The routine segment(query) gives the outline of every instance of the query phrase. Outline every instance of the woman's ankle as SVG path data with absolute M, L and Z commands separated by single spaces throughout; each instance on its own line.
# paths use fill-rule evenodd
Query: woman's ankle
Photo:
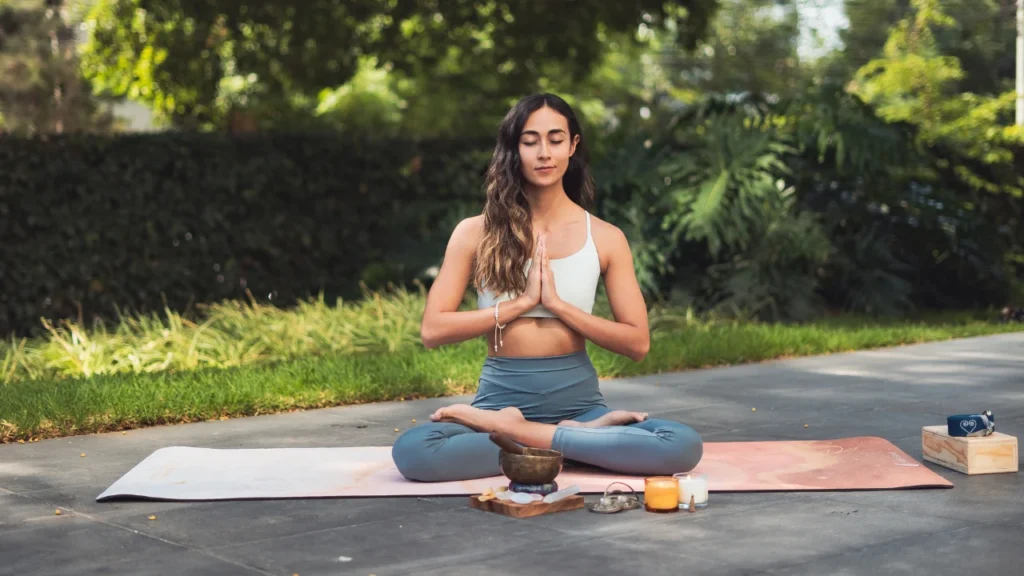
M 517 408 L 507 408 L 499 411 L 496 421 L 497 431 L 523 446 L 535 448 L 549 449 L 556 429 L 555 425 L 528 421 Z
M 495 412 L 490 412 L 490 422 L 494 432 L 511 437 L 517 432 L 518 426 L 521 422 L 526 422 L 525 418 L 522 418 L 521 412 L 516 409 L 506 408 Z

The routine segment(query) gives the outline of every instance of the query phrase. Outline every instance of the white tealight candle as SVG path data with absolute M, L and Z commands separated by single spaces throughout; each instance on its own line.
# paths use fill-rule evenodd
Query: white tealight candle
M 673 475 L 678 479 L 679 501 L 678 507 L 684 509 L 688 509 L 692 495 L 696 509 L 701 509 L 706 507 L 708 503 L 708 482 L 706 474 L 692 473 L 680 473 Z

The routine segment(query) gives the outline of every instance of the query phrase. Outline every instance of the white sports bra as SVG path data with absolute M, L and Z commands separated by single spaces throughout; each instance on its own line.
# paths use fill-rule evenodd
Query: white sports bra
M 590 213 L 586 211 L 586 242 L 580 250 L 564 258 L 549 260 L 557 294 L 563 301 L 588 313 L 592 313 L 598 283 L 601 273 L 599 256 L 591 233 Z M 477 290 L 478 302 L 478 309 L 493 307 L 496 302 L 504 302 L 512 299 L 506 294 L 495 297 L 490 290 L 483 291 Z M 555 318 L 554 314 L 541 304 L 522 314 L 522 317 L 540 317 Z M 532 258 L 527 260 L 524 274 L 528 274 L 533 262 Z

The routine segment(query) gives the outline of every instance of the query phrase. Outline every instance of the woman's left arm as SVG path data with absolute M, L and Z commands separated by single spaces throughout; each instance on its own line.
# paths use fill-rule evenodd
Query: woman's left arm
M 618 228 L 612 227 L 608 231 L 606 244 L 607 264 L 604 276 L 605 285 L 614 321 L 595 316 L 566 303 L 557 297 L 546 251 L 544 255 L 542 275 L 542 303 L 567 325 L 602 348 L 620 354 L 638 362 L 644 359 L 650 349 L 650 335 L 646 305 L 636 277 L 631 251 L 625 236 Z

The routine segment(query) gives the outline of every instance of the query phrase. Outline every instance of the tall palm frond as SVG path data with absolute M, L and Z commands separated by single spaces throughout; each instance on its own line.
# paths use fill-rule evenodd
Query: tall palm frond
M 796 151 L 766 121 L 736 113 L 724 113 L 709 117 L 683 137 L 687 140 L 682 149 L 663 165 L 663 170 L 672 183 L 666 194 L 671 206 L 663 223 L 673 236 L 690 241 L 706 241 L 711 255 L 716 256 L 725 248 L 742 250 L 749 246 L 749 222 L 758 217 L 756 204 L 777 193 L 779 177 L 789 171 L 783 157 Z

